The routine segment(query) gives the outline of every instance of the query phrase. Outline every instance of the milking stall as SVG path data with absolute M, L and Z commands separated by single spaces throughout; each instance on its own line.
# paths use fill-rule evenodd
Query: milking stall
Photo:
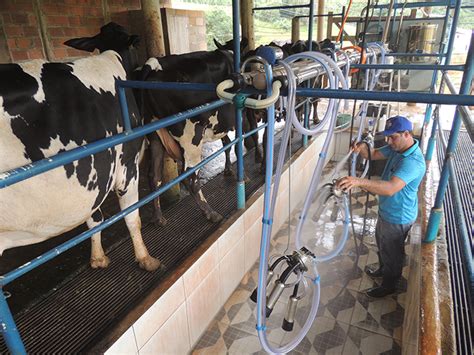
M 1 352 L 14 354 L 85 353 L 126 354 L 472 354 L 474 281 L 472 220 L 474 21 L 474 3 L 465 0 L 415 1 L 380 0 L 327 2 L 323 1 L 208 0 L 1 0 L 0 7 L 0 283 Z M 285 31 L 268 41 L 270 24 L 285 23 Z M 396 226 L 401 243 L 388 245 L 389 226 Z M 383 225 L 386 214 L 412 218 Z M 409 188 L 411 208 L 400 200 Z M 393 262 L 400 274 L 390 275 Z

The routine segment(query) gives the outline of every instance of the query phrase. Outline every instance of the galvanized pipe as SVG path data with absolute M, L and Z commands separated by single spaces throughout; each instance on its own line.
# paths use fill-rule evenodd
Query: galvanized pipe
M 362 100 L 387 101 L 392 102 L 406 102 L 427 103 L 453 105 L 474 105 L 474 95 L 463 94 L 457 95 L 436 94 L 420 93 L 406 93 L 398 92 L 394 93 L 384 92 L 367 92 L 363 90 L 345 90 L 341 89 L 337 90 L 325 89 L 315 89 L 297 88 L 297 96 L 324 98 L 338 98 Z

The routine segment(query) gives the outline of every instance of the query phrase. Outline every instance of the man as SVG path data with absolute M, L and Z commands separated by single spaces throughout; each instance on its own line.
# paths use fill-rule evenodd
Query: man
M 368 290 L 367 294 L 372 297 L 383 297 L 395 292 L 396 285 L 402 273 L 404 255 L 404 243 L 410 229 L 417 217 L 418 207 L 417 191 L 426 169 L 424 158 L 420 149 L 418 141 L 414 139 L 411 132 L 413 128 L 412 124 L 406 117 L 396 116 L 387 120 L 384 135 L 388 144 L 380 149 L 371 149 L 371 160 L 377 160 L 388 159 L 380 180 L 371 180 L 348 176 L 339 180 L 338 187 L 346 191 L 355 187 L 359 187 L 374 194 L 379 195 L 379 209 L 375 235 L 378 249 L 379 263 L 379 268 L 375 270 L 367 269 L 365 273 L 374 278 L 383 277 L 382 285 Z M 369 158 L 367 144 L 354 144 L 352 149 L 366 159 Z

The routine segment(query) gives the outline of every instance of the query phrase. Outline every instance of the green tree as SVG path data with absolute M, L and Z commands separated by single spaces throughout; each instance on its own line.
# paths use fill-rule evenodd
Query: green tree
M 221 10 L 213 9 L 212 11 L 206 12 L 207 39 L 208 50 L 217 49 L 212 39 L 216 39 L 218 42 L 223 43 L 231 39 L 232 39 L 232 18 L 223 11 Z

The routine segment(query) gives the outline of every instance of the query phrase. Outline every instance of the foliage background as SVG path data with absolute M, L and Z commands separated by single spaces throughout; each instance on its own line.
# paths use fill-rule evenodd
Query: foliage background
M 309 13 L 309 9 L 288 9 L 264 11 L 255 11 L 254 16 L 256 40 L 257 44 L 264 44 L 276 39 L 281 40 L 289 40 L 291 36 L 291 19 L 295 14 L 304 15 Z M 206 13 L 206 17 L 208 40 L 208 49 L 214 49 L 213 37 L 222 42 L 232 38 L 232 31 L 231 0 L 180 0 L 184 2 L 202 5 Z M 458 27 L 472 30 L 474 26 L 474 0 L 463 0 L 463 6 L 472 7 L 462 9 L 459 22 Z M 309 0 L 254 0 L 254 7 L 309 4 Z M 343 6 L 348 6 L 349 0 L 326 0 L 325 12 L 340 13 Z M 354 0 L 350 12 L 349 16 L 360 16 L 362 9 L 367 6 L 368 1 L 364 0 Z M 441 16 L 445 15 L 445 7 L 432 7 L 432 14 Z M 370 0 L 370 3 L 388 4 L 390 0 Z M 307 24 L 302 24 L 301 31 L 302 36 L 307 30 Z M 350 26 L 347 30 L 350 34 L 355 34 L 355 28 Z M 408 0 L 408 2 L 419 2 L 412 0 Z M 405 14 L 409 12 L 409 10 L 405 10 Z M 402 4 L 403 0 L 397 1 Z

